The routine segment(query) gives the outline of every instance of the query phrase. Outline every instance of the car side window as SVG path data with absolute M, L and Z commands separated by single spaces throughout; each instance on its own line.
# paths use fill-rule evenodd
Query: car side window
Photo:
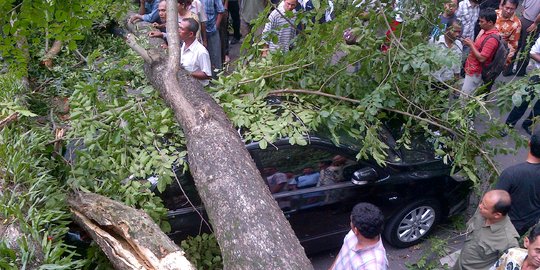
M 272 193 L 332 184 L 344 181 L 350 181 L 354 171 L 361 167 L 359 163 L 340 154 L 330 150 L 311 145 L 305 146 L 293 146 L 287 145 L 276 148 L 272 147 L 255 150 L 259 160 L 258 166 Z
M 189 207 L 193 204 L 193 206 L 201 206 L 201 201 L 193 181 L 193 179 L 189 172 L 183 173 L 178 172 L 177 174 L 178 182 L 174 177 L 172 183 L 167 186 L 163 192 L 156 191 L 156 193 L 162 200 L 164 204 L 167 209 L 172 210 Z

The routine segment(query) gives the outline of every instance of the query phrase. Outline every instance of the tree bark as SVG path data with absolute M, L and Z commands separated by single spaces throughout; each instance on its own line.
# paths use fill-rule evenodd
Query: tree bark
M 159 58 L 154 54 L 160 50 L 149 51 L 150 58 L 159 60 L 146 61 L 144 68 L 148 79 L 174 112 L 176 120 L 180 123 L 186 136 L 190 170 L 211 222 L 222 252 L 225 268 L 230 269 L 311 269 L 312 267 L 292 229 L 273 197 L 245 147 L 244 143 L 221 108 L 197 80 L 193 78 L 183 69 L 179 68 L 180 58 L 180 47 L 178 39 L 176 1 L 167 0 L 167 27 L 169 46 L 169 55 L 167 60 L 162 49 Z M 140 46 L 130 43 L 133 49 L 140 52 Z M 151 40 L 151 45 L 155 48 L 156 44 Z
M 102 249 L 116 269 L 158 269 L 162 270 L 169 269 L 195 269 L 185 257 L 183 251 L 170 240 L 144 211 L 137 210 L 97 194 L 77 192 L 69 195 L 68 202 L 76 222 L 86 230 Z

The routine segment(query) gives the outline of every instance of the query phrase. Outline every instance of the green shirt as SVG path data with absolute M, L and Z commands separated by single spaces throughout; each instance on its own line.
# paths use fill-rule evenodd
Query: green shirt
M 460 255 L 453 270 L 478 270 L 489 269 L 507 249 L 514 247 L 518 247 L 518 242 L 519 236 L 507 215 L 502 221 L 489 225 L 485 225 L 485 219 L 480 214 L 478 210 L 467 224 L 467 228 L 465 244 L 461 251 Z

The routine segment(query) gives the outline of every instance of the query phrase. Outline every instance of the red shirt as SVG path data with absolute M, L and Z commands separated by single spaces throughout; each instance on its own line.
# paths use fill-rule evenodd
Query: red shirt
M 491 38 L 487 40 L 483 47 L 482 46 L 483 41 L 491 34 L 499 34 L 499 31 L 494 27 L 493 29 L 486 32 L 481 33 L 475 40 L 474 45 L 481 54 L 483 56 L 487 58 L 484 63 L 480 63 L 473 53 L 472 48 L 467 58 L 465 65 L 465 71 L 467 75 L 481 74 L 483 66 L 485 66 L 492 62 L 495 53 L 498 47 L 498 42 L 496 38 Z

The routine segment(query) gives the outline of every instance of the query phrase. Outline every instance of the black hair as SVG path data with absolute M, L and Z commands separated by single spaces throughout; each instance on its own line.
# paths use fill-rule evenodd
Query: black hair
M 493 212 L 498 212 L 500 213 L 504 216 L 506 216 L 510 209 L 511 205 L 511 201 L 506 199 L 500 198 L 499 199 L 496 203 L 495 203 L 493 208 Z
M 528 237 L 530 243 L 534 242 L 536 239 L 540 234 L 540 223 L 535 225 L 530 229 L 530 231 Z
M 381 234 L 383 227 L 384 217 L 380 209 L 374 205 L 369 203 L 360 203 L 355 205 L 352 211 L 351 216 L 351 221 L 353 225 L 359 232 L 364 237 L 369 239 L 373 239 Z
M 530 152 L 534 157 L 539 158 L 540 158 L 540 131 L 535 131 L 532 135 L 530 139 Z
M 332 161 L 330 160 L 324 160 L 319 162 L 326 166 L 331 166 L 332 165 Z
M 497 15 L 494 8 L 487 8 L 486 9 L 480 10 L 479 17 L 479 19 L 482 18 L 486 20 L 488 22 L 492 22 L 495 24 L 497 20 Z
M 457 24 L 460 27 L 462 28 L 463 26 L 462 22 L 458 19 L 450 19 L 445 25 L 446 28 L 444 29 L 449 30 L 455 25 L 453 24 Z
M 516 9 L 519 5 L 519 0 L 503 0 L 502 6 L 503 4 L 503 6 L 507 4 L 505 3 L 509 3 L 508 2 L 515 5 Z
M 191 18 L 185 18 L 181 21 L 185 21 L 189 23 L 188 24 L 187 30 L 190 32 L 194 33 L 194 35 L 198 32 L 199 28 L 199 24 L 195 19 Z

